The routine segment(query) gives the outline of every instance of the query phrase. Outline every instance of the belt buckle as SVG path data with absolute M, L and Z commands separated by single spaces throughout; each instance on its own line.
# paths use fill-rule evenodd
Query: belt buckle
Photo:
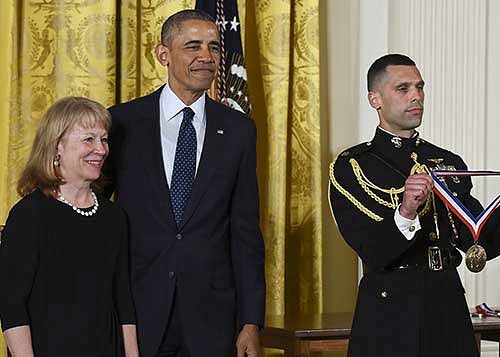
M 439 271 L 443 270 L 443 266 L 441 252 L 440 248 L 437 246 L 431 246 L 429 247 L 428 248 L 428 265 L 430 270 L 433 271 Z

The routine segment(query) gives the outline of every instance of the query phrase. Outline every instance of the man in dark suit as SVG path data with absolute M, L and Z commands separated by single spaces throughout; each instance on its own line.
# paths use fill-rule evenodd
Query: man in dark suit
M 136 307 L 139 344 L 142 357 L 196 356 L 259 356 L 258 328 L 264 324 L 265 292 L 264 267 L 264 246 L 259 224 L 259 210 L 255 152 L 256 132 L 254 122 L 242 114 L 212 100 L 205 93 L 217 73 L 221 52 L 217 27 L 211 16 L 196 10 L 184 10 L 169 17 L 162 26 L 162 43 L 155 50 L 160 63 L 168 68 L 168 83 L 149 95 L 110 108 L 113 120 L 108 171 L 112 179 L 117 201 L 127 212 L 130 224 L 131 268 L 132 289 Z
M 424 105 L 424 82 L 413 60 L 401 54 L 390 54 L 375 60 L 368 72 L 368 102 L 378 113 L 379 125 L 372 140 L 352 147 L 342 152 L 330 166 L 330 202 L 336 221 L 345 240 L 358 254 L 364 264 L 364 273 L 359 288 L 348 353 L 348 357 L 438 357 L 443 356 L 472 357 L 478 354 L 463 288 L 456 268 L 462 260 L 459 250 L 466 251 L 474 242 L 471 234 L 465 226 L 433 193 L 433 181 L 427 170 L 466 170 L 466 165 L 458 155 L 436 146 L 421 138 L 416 130 L 421 124 Z M 457 176 L 444 179 L 448 188 L 475 216 L 483 210 L 482 206 L 471 194 L 472 184 L 470 178 Z M 500 249 L 498 238 L 500 233 L 498 215 L 484 226 L 479 242 L 485 249 L 489 259 L 498 256 Z

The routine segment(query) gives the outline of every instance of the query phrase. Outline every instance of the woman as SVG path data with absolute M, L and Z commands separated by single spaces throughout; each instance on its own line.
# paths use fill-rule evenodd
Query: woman
M 23 197 L 10 211 L 2 237 L 0 249 L 0 320 L 8 348 L 14 357 L 70 357 L 138 356 L 134 310 L 129 286 L 128 269 L 128 254 L 126 220 L 122 211 L 94 192 L 99 186 L 102 165 L 108 154 L 108 132 L 111 122 L 110 115 L 102 105 L 86 98 L 68 97 L 58 101 L 47 111 L 37 132 L 29 159 L 18 183 L 18 192 Z

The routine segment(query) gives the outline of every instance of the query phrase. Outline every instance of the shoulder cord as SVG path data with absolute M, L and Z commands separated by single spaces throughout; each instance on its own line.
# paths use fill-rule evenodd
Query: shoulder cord
M 351 158 L 349 161 L 352 167 L 354 173 L 360 185 L 366 193 L 378 203 L 394 210 L 399 204 L 399 199 L 397 195 L 405 191 L 403 187 L 397 189 L 393 187 L 389 189 L 385 189 L 378 186 L 373 183 L 368 179 L 355 159 Z M 380 191 L 389 195 L 391 199 L 391 202 L 386 201 L 375 194 L 370 188 Z
M 349 161 L 353 169 L 353 171 L 360 185 L 367 194 L 378 203 L 391 209 L 396 209 L 399 204 L 399 199 L 398 194 L 404 193 L 404 187 L 398 188 L 391 187 L 390 189 L 385 189 L 378 186 L 371 182 L 365 175 L 357 161 L 353 157 Z M 426 203 L 424 207 L 417 215 L 422 216 L 431 210 L 432 198 L 430 194 L 427 198 Z M 374 192 L 370 188 L 380 191 L 389 195 L 391 199 L 391 202 L 385 200 L 380 197 Z M 420 166 L 414 165 L 411 170 L 410 175 L 420 170 Z
M 354 205 L 357 209 L 370 218 L 378 222 L 382 221 L 384 218 L 378 215 L 366 207 L 360 202 L 350 193 L 339 184 L 335 178 L 334 173 L 334 165 L 337 159 L 333 159 L 335 160 L 330 164 L 329 175 L 330 173 L 330 181 L 334 187 Z
M 418 160 L 418 156 L 416 153 L 412 153 L 411 156 L 412 160 L 416 163 L 412 169 L 412 173 L 414 172 L 421 173 L 421 172 L 430 174 L 429 168 L 425 165 L 418 163 L 417 158 Z M 459 237 L 455 222 L 452 214 L 448 206 L 445 203 L 445 209 L 446 207 L 448 219 L 453 232 L 453 238 L 458 241 Z M 438 223 L 437 210 L 433 191 L 430 196 L 432 195 L 432 200 L 434 212 L 434 222 L 436 227 L 436 231 L 439 240 L 439 232 Z M 453 247 L 457 247 L 453 240 L 449 240 Z

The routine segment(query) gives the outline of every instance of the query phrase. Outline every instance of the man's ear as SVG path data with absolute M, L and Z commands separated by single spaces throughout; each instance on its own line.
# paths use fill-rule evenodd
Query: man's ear
M 368 93 L 368 100 L 372 108 L 379 110 L 381 107 L 380 92 L 370 91 Z
M 161 65 L 166 67 L 169 65 L 170 59 L 170 55 L 168 47 L 163 45 L 164 44 L 159 44 L 156 48 L 155 50 L 156 56 Z

